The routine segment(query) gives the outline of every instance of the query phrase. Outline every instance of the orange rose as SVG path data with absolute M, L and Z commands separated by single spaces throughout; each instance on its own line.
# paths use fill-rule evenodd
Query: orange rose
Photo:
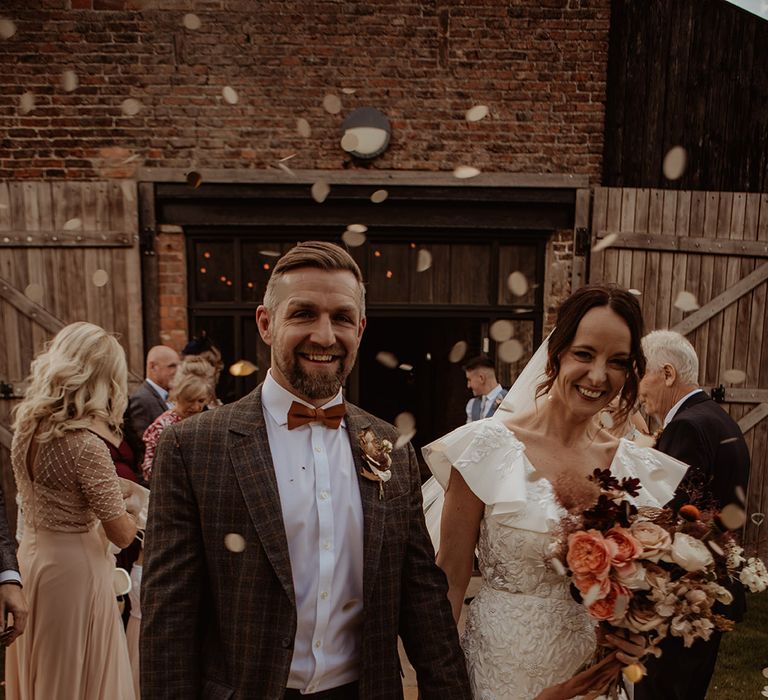
M 610 580 L 610 591 L 605 597 L 596 601 L 590 605 L 588 609 L 590 614 L 594 619 L 601 620 L 618 620 L 624 617 L 630 598 L 629 591 L 623 586 L 614 580 Z
M 605 539 L 615 545 L 615 553 L 611 562 L 615 567 L 620 568 L 625 566 L 634 560 L 640 557 L 643 551 L 643 546 L 627 529 L 617 526 L 610 529 L 605 535 Z
M 567 562 L 574 574 L 581 575 L 589 574 L 597 578 L 604 578 L 608 573 L 615 550 L 615 545 L 605 540 L 601 533 L 596 530 L 589 530 L 576 532 L 569 535 L 568 542 Z

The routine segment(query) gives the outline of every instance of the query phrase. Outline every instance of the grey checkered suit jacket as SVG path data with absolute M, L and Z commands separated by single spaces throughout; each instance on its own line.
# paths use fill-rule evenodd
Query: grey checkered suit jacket
M 160 442 L 153 472 L 142 587 L 141 687 L 143 700 L 199 698 L 281 700 L 288 679 L 297 620 L 289 554 L 259 388 L 241 400 L 182 422 L 165 430 Z M 359 478 L 364 518 L 364 616 L 361 633 L 360 700 L 402 699 L 397 640 L 400 635 L 418 675 L 423 699 L 471 699 L 464 661 L 448 603 L 446 578 L 434 563 L 434 554 L 423 519 L 419 473 L 414 451 L 410 446 L 393 451 L 392 476 L 380 499 L 379 484 Z M 381 438 L 397 439 L 394 428 L 348 403 L 347 425 L 356 466 L 361 466 L 358 432 L 368 426 Z M 227 533 L 240 533 L 247 543 L 243 553 L 228 552 L 223 543 Z

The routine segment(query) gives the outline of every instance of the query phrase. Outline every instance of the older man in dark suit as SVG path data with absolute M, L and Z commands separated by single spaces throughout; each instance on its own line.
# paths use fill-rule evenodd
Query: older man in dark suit
M 693 503 L 701 507 L 718 510 L 731 503 L 740 501 L 746 491 L 749 476 L 750 456 L 742 432 L 734 420 L 698 386 L 699 363 L 695 350 L 686 338 L 674 331 L 653 331 L 642 340 L 647 362 L 647 371 L 640 383 L 639 396 L 647 413 L 657 419 L 664 427 L 655 448 L 691 465 L 677 493 L 672 505 L 678 508 L 687 503 Z M 704 700 L 715 665 L 721 634 L 715 631 L 709 641 L 698 640 L 691 648 L 685 649 L 677 637 L 664 641 L 662 658 L 649 660 L 648 675 L 635 689 L 635 700 Z M 735 602 L 719 612 L 737 621 L 743 618 L 745 602 L 744 589 L 737 581 L 731 589 Z
M 470 699 L 468 680 L 448 600 L 446 578 L 437 568 L 423 518 L 418 464 L 411 445 L 398 446 L 395 428 L 343 400 L 341 387 L 353 366 L 365 324 L 363 284 L 359 268 L 345 251 L 330 243 L 308 242 L 291 250 L 276 264 L 256 319 L 261 336 L 271 348 L 272 365 L 265 382 L 244 399 L 168 428 L 162 437 L 153 474 L 142 596 L 141 685 L 144 700 L 197 697 L 278 700 L 396 700 L 403 696 L 396 637 L 400 635 L 418 676 L 422 698 L 435 700 Z
M 168 395 L 170 387 L 180 361 L 179 355 L 173 348 L 162 345 L 151 347 L 147 355 L 146 362 L 146 378 L 134 393 L 130 395 L 126 416 L 126 424 L 140 440 L 147 427 L 161 414 L 169 408 Z

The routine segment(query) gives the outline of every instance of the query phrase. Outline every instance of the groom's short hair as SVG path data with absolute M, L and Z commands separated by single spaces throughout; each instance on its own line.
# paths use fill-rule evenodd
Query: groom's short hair
M 271 311 L 275 310 L 278 304 L 277 296 L 275 288 L 278 280 L 287 273 L 293 270 L 301 268 L 312 268 L 327 271 L 348 271 L 353 274 L 358 283 L 360 291 L 360 307 L 361 315 L 365 316 L 365 290 L 362 274 L 359 267 L 353 258 L 343 249 L 338 245 L 325 241 L 308 241 L 297 244 L 279 259 L 274 268 L 267 284 L 263 301 L 264 306 Z

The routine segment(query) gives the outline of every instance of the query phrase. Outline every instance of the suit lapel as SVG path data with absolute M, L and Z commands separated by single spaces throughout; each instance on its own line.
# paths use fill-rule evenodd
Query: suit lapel
M 161 408 L 161 412 L 164 412 L 169 409 L 166 403 L 159 394 L 150 383 L 145 380 L 145 385 L 150 395 L 153 399 L 156 402 L 157 406 Z
M 360 409 L 348 403 L 347 430 L 350 441 L 354 464 L 358 478 L 364 521 L 364 553 L 363 572 L 364 608 L 367 604 L 376 581 L 383 538 L 386 500 L 382 500 L 379 483 L 362 477 L 361 472 L 364 463 L 358 437 L 360 432 L 370 427 L 370 421 Z
M 229 456 L 250 515 L 266 554 L 291 603 L 295 606 L 295 599 L 289 553 L 278 489 L 261 402 L 261 385 L 240 403 L 240 408 L 233 412 L 230 424 Z

